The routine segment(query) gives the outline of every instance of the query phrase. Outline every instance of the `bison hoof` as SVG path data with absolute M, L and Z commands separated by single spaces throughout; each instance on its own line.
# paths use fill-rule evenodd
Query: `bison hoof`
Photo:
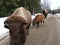
M 35 28 L 38 29 L 38 27 Z

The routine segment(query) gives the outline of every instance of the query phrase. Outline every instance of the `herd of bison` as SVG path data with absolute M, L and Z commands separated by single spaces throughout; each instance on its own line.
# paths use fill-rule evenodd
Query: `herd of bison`
M 4 22 L 4 27 L 8 29 L 9 29 L 10 39 L 10 45 L 24 45 L 24 44 L 26 40 L 26 38 L 29 34 L 29 29 L 32 23 L 33 26 L 37 26 L 37 29 L 39 27 L 39 23 L 43 23 L 44 26 L 44 21 L 47 16 L 48 12 L 45 10 L 41 13 L 37 14 L 33 20 L 32 19 L 31 13 L 23 7 L 20 7 L 16 9 L 11 16 L 8 17 Z

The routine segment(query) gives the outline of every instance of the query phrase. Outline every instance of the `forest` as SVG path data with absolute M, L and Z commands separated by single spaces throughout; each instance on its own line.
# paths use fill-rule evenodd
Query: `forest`
M 24 7 L 32 13 L 30 14 L 41 12 L 42 9 L 41 8 L 40 1 L 42 0 L 0 0 L 0 17 L 5 17 L 11 15 L 16 8 L 20 7 Z

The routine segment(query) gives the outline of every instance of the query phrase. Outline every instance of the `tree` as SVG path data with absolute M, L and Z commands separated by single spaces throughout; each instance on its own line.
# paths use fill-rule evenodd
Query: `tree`
M 42 0 L 44 1 L 40 3 L 43 3 L 41 4 L 43 9 L 45 9 L 49 10 L 50 8 L 50 3 L 52 3 L 48 0 Z
M 40 11 L 41 7 L 40 6 L 40 0 L 0 0 L 0 2 L 2 2 L 0 5 L 0 17 L 7 16 L 11 15 L 16 8 L 21 7 L 21 6 L 26 8 L 27 9 L 33 14 L 33 11 L 36 12 Z

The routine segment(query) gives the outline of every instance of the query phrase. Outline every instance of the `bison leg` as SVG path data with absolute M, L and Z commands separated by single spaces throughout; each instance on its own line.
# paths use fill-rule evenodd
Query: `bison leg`
M 37 27 L 39 27 L 39 22 L 37 22 Z
M 27 27 L 27 35 L 29 35 L 29 33 L 30 23 Z
M 41 21 L 42 26 L 44 26 L 44 21 L 45 20 Z
M 39 22 L 37 22 L 37 29 L 39 26 Z
M 44 19 L 43 21 L 43 27 L 44 25 Z

